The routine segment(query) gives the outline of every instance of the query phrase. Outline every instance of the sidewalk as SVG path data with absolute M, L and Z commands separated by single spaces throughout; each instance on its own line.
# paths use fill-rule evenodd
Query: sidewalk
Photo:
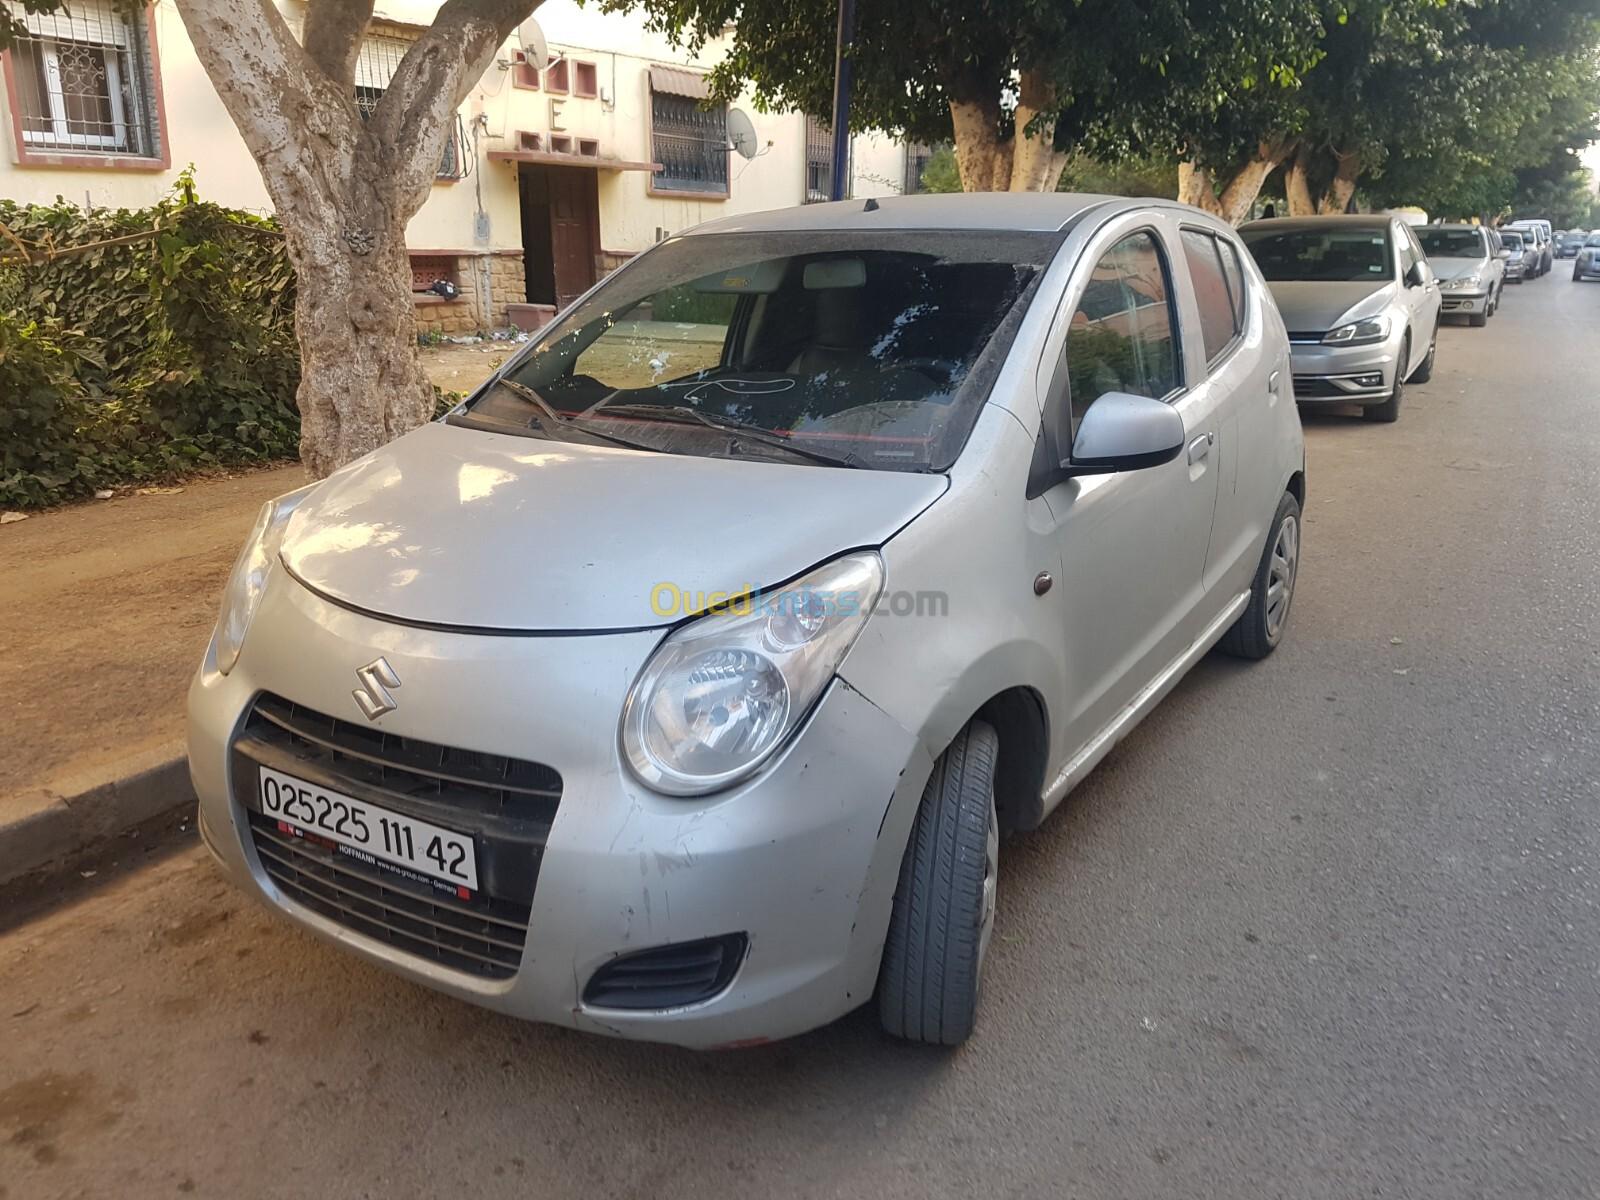
M 175 804 L 187 800 L 187 774 L 181 763 L 185 690 L 214 622 L 224 580 L 261 503 L 304 482 L 302 468 L 292 465 L 222 479 L 190 482 L 175 494 L 138 495 L 130 491 L 110 500 L 89 502 L 0 527 L 0 738 L 0 880 L 8 873 L 7 830 L 32 819 L 34 842 L 58 852 L 64 837 L 61 804 L 83 796 L 71 823 L 81 841 L 118 831 L 117 814 L 81 811 L 96 805 L 114 806 L 118 784 L 135 777 L 150 794 L 139 799 L 145 809 L 172 794 Z

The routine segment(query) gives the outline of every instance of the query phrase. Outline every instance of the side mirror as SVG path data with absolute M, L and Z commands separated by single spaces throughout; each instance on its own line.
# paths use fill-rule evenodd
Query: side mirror
M 1405 285 L 1409 288 L 1422 287 L 1425 281 L 1422 267 L 1420 263 L 1413 263 L 1404 276 Z
M 1506 248 L 1501 248 L 1496 253 L 1496 257 L 1501 260 L 1509 260 L 1511 256 L 1511 251 Z
M 1185 431 L 1182 416 L 1168 403 L 1143 396 L 1110 391 L 1093 401 L 1081 420 L 1068 460 L 1061 465 L 1068 476 L 1117 473 L 1162 465 L 1177 457 L 1184 447 Z

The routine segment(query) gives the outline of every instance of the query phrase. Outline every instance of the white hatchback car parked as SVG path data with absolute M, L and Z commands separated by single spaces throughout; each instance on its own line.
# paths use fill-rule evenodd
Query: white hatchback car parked
M 995 914 L 999 835 L 1034 827 L 1212 646 L 1260 659 L 1282 639 L 1297 575 L 1305 473 L 1285 329 L 1256 268 L 1229 226 L 1174 202 L 1002 193 L 847 202 L 716 221 L 662 243 L 593 289 L 447 419 L 415 431 L 332 476 L 266 506 L 228 583 L 220 622 L 190 691 L 190 755 L 204 841 L 239 885 L 333 944 L 453 995 L 515 1015 L 613 1035 L 707 1047 L 781 1038 L 818 1026 L 873 998 L 891 1034 L 948 1045 L 970 1033 Z

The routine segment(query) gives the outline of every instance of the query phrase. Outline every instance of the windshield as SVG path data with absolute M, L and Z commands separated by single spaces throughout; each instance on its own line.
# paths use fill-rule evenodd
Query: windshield
M 1475 230 L 1456 230 L 1436 228 L 1416 230 L 1418 238 L 1428 257 L 1482 258 L 1484 253 L 1481 234 Z
M 1393 260 L 1387 230 L 1375 228 L 1303 228 L 1280 231 L 1267 229 L 1241 231 L 1243 238 L 1266 279 L 1271 282 L 1298 281 L 1379 281 L 1393 276 Z
M 1587 247 L 1600 246 L 1600 233 L 1592 233 L 1587 238 L 1583 244 Z
M 587 441 L 596 436 L 650 450 L 906 470 L 944 470 L 955 460 L 982 405 L 1039 273 L 1061 243 L 1062 234 L 972 231 L 938 234 L 904 230 L 707 234 L 666 241 L 619 273 L 557 323 L 472 404 L 465 423 L 493 423 L 535 436 Z
M 1501 235 L 1503 244 L 1506 248 L 1515 252 L 1520 252 L 1525 248 L 1521 235 L 1515 232 L 1506 231 L 1502 231 Z

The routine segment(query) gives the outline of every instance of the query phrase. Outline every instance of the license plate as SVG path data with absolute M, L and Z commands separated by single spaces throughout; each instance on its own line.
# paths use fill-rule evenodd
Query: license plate
M 302 835 L 313 835 L 347 849 L 355 859 L 383 864 L 474 892 L 478 889 L 473 838 L 262 766 L 259 775 L 259 797 L 263 814 Z

